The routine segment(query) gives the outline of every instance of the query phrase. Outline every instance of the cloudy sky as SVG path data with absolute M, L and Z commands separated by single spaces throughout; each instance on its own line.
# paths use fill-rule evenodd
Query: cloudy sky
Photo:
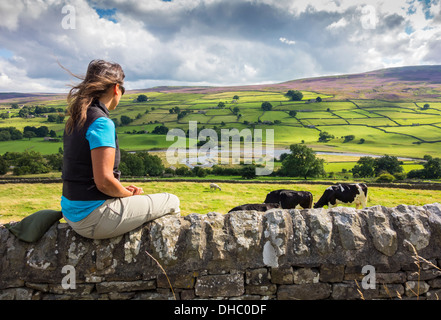
M 74 73 L 83 74 L 90 60 L 100 58 L 120 63 L 125 71 L 127 89 L 137 89 L 163 85 L 231 85 L 273 83 L 314 76 L 364 72 L 387 67 L 414 65 L 441 64 L 441 0 L 212 0 L 70 0 L 0 0 L 0 92 L 67 92 L 67 85 L 76 81 L 57 65 L 57 60 Z

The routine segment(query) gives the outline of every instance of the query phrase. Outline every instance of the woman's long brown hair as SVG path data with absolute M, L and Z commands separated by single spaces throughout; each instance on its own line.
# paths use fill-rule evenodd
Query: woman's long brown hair
M 123 81 L 125 76 L 123 70 L 119 64 L 101 60 L 92 60 L 88 66 L 87 72 L 85 77 L 79 76 L 72 73 L 62 66 L 60 66 L 73 76 L 83 81 L 82 82 L 72 87 L 67 97 L 68 106 L 67 111 L 69 117 L 66 123 L 66 133 L 70 135 L 75 128 L 81 128 L 85 123 L 87 115 L 87 110 L 94 98 L 98 98 L 106 92 L 111 87 L 116 84 L 123 85 Z

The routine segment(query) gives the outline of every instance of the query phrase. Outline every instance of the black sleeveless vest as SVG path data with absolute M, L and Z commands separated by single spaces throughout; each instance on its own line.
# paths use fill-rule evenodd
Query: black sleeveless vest
M 102 117 L 109 118 L 109 112 L 104 104 L 95 99 L 88 108 L 86 121 L 82 129 L 74 128 L 71 134 L 64 133 L 64 148 L 62 176 L 63 182 L 63 196 L 70 200 L 104 200 L 112 198 L 98 190 L 94 181 L 90 146 L 86 137 L 86 133 L 89 127 L 97 118 Z M 120 161 L 120 153 L 117 136 L 115 136 L 116 142 L 115 159 L 113 171 L 115 176 L 119 181 L 120 173 L 118 169 Z

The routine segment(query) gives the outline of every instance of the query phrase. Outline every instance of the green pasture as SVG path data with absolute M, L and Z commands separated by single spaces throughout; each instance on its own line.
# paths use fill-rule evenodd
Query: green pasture
M 283 111 L 265 111 L 260 118 L 261 121 L 273 121 L 278 120 L 283 121 L 289 119 L 290 117 L 288 113 Z
M 373 127 L 380 127 L 383 129 L 387 129 L 383 127 L 396 126 L 397 124 L 391 120 L 387 118 L 378 117 L 376 118 L 366 118 L 360 119 L 362 118 L 354 119 L 346 119 L 349 124 L 357 126 L 357 125 L 361 125 Z
M 154 148 L 166 148 L 172 143 L 166 141 L 165 137 L 152 134 L 129 134 L 125 132 L 142 131 L 152 131 L 157 125 L 165 124 L 169 129 L 180 128 L 187 132 L 189 121 L 197 121 L 199 126 L 229 128 L 251 128 L 273 130 L 276 146 L 286 148 L 291 144 L 303 142 L 316 150 L 328 151 L 351 152 L 421 158 L 425 154 L 440 156 L 440 143 L 419 143 L 423 141 L 432 142 L 441 140 L 441 102 L 428 101 L 430 108 L 426 110 L 421 109 L 425 103 L 420 103 L 361 99 L 337 101 L 332 96 L 310 91 L 303 91 L 304 96 L 302 101 L 290 101 L 284 92 L 266 90 L 232 91 L 205 93 L 145 92 L 150 100 L 140 103 L 135 101 L 139 94 L 127 94 L 123 96 L 118 107 L 112 112 L 110 117 L 119 119 L 124 114 L 134 120 L 128 125 L 117 127 L 121 148 L 128 150 L 148 150 Z M 62 143 L 44 142 L 42 138 L 34 138 L 30 140 L 0 141 L 0 154 L 12 150 L 16 151 L 35 150 L 44 154 L 57 152 Z M 46 118 L 39 117 L 27 119 L 16 117 L 19 111 L 10 109 L 10 119 L 0 120 L 0 128 L 13 126 L 20 130 L 27 126 L 46 126 L 51 130 L 55 130 L 58 136 L 62 136 L 64 124 L 49 123 Z M 169 109 L 177 106 L 182 110 L 193 110 L 177 122 L 177 114 L 170 114 Z M 336 138 L 324 143 L 318 143 L 319 131 L 327 131 Z M 66 101 L 50 100 L 38 104 L 66 107 Z M 272 111 L 263 111 L 260 106 L 266 100 L 274 106 Z M 273 122 L 277 120 L 282 123 L 270 125 L 256 123 L 260 120 Z M 356 139 L 345 144 L 343 136 L 354 135 Z M 232 113 L 233 107 L 239 107 L 240 119 Z M 298 111 L 295 118 L 288 116 L 290 110 Z M 323 102 L 310 102 L 318 96 L 322 98 Z M 225 102 L 225 108 L 221 109 L 217 108 L 219 102 Z M 246 120 L 250 125 L 243 125 Z M 235 95 L 240 97 L 233 101 Z M 364 143 L 360 143 L 360 139 L 364 139 Z
M 337 117 L 333 117 L 335 118 L 331 118 L 325 119 L 327 118 L 311 119 L 307 119 L 302 121 L 305 125 L 324 126 L 323 130 L 326 131 L 326 126 L 345 125 L 347 124 L 347 121 L 345 119 L 341 119 Z
M 332 172 L 336 173 L 340 173 L 341 171 L 345 169 L 347 171 L 352 170 L 352 168 L 358 163 L 355 161 L 340 161 L 336 160 L 335 162 L 326 162 L 324 168 L 325 166 L 325 170 L 328 174 Z M 403 170 L 406 174 L 407 173 L 412 170 L 424 169 L 422 164 L 415 163 L 414 161 L 403 161 L 403 166 L 402 164 Z M 348 178 L 349 177 L 353 177 L 351 173 L 347 173 Z
M 261 108 L 262 102 L 240 102 L 232 104 L 228 104 L 225 106 L 232 108 L 237 107 L 242 110 L 252 109 L 261 111 L 262 110 Z M 276 106 L 274 102 L 272 102 L 274 108 L 274 110 Z M 278 101 L 277 103 L 279 103 Z
M 273 190 L 282 189 L 288 189 L 310 191 L 313 195 L 315 202 L 322 194 L 328 184 L 319 185 L 301 184 L 278 184 L 218 183 L 223 191 L 214 191 L 209 188 L 209 181 L 193 182 L 174 182 L 160 181 L 158 182 L 150 182 L 134 183 L 138 186 L 143 188 L 146 194 L 168 192 L 176 195 L 180 198 L 181 208 L 181 214 L 185 216 L 192 213 L 203 214 L 214 212 L 225 214 L 232 208 L 238 205 L 249 203 L 259 203 L 263 202 L 267 193 Z M 0 184 L 0 202 L 2 206 L 0 210 L 0 223 L 6 223 L 12 221 L 18 221 L 32 213 L 44 209 L 61 210 L 60 203 L 62 185 L 58 183 L 51 184 Z M 389 207 L 393 207 L 401 204 L 414 205 L 418 206 L 436 202 L 441 198 L 441 191 L 425 190 L 415 190 L 392 188 L 369 187 L 368 206 L 380 205 Z
M 319 111 L 313 111 L 311 112 L 297 112 L 296 117 L 300 119 L 322 119 L 339 118 L 329 112 Z
M 30 140 L 26 139 L 10 141 L 0 141 L 0 154 L 3 154 L 7 152 L 18 152 L 33 151 L 37 151 L 44 155 L 49 154 L 53 154 L 58 153 L 59 148 L 63 146 L 62 142 L 52 142 L 46 141 L 42 138 L 31 138 Z
M 332 111 L 333 114 L 337 116 L 341 117 L 347 120 L 356 119 L 367 119 L 369 115 L 361 113 L 360 114 L 359 110 L 338 110 L 336 111 Z
M 441 141 L 441 129 L 438 127 L 436 127 L 428 125 L 420 125 L 418 126 L 409 126 L 405 127 L 401 126 L 399 127 L 393 127 L 387 128 L 388 133 L 389 132 L 393 132 L 405 134 L 415 136 L 426 141 Z
M 282 93 L 277 92 L 255 91 L 240 91 L 236 92 L 223 92 L 217 93 L 207 94 L 200 99 L 207 100 L 211 100 L 221 102 L 219 101 L 226 102 L 224 101 L 231 102 L 235 95 L 240 96 L 238 102 L 243 102 L 266 101 L 289 101 L 289 98 Z

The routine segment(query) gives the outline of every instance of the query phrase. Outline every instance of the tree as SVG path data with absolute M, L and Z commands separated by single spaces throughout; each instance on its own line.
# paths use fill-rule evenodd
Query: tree
M 180 108 L 177 106 L 175 107 L 174 107 L 170 109 L 169 108 L 169 113 L 171 114 L 175 114 L 173 113 L 178 114 L 180 112 Z
M 0 141 L 7 141 L 11 140 L 11 136 L 9 132 L 10 131 L 5 130 L 1 130 L 3 131 L 0 131 Z
M 285 157 L 285 158 L 282 162 L 282 166 L 280 170 L 283 175 L 295 177 L 304 177 L 305 180 L 308 177 L 316 177 L 325 175 L 324 164 L 324 159 L 316 158 L 314 151 L 310 148 L 304 145 L 298 144 L 294 144 L 290 146 L 291 154 Z
M 207 170 L 199 166 L 195 166 L 195 167 L 191 169 L 192 174 L 195 176 L 200 177 L 204 177 L 208 175 Z
M 360 157 L 360 158 L 357 162 L 357 164 L 353 167 L 352 172 L 354 177 L 371 177 L 375 176 L 375 159 L 371 157 L 367 156 L 365 157 Z
M 6 127 L 4 128 L 0 128 L 0 141 L 16 140 L 20 140 L 23 138 L 23 134 L 19 130 L 14 127 Z
M 136 153 L 142 160 L 143 161 L 144 169 L 144 175 L 155 176 L 159 176 L 163 174 L 165 168 L 164 167 L 161 159 L 156 155 L 152 155 L 145 151 L 141 151 Z
M 127 125 L 129 124 L 134 120 L 129 117 L 125 115 L 121 115 L 120 119 L 121 125 Z
M 38 127 L 35 131 L 35 132 L 38 138 L 39 137 L 45 137 L 47 136 L 49 132 L 49 128 L 46 126 L 42 126 Z
M 121 150 L 121 163 L 119 168 L 121 172 L 122 175 L 129 176 L 144 176 L 144 169 L 143 160 L 135 153 L 129 153 L 123 150 Z
M 14 175 L 33 174 L 50 172 L 51 169 L 46 160 L 39 152 L 31 151 L 29 152 L 27 151 L 22 153 L 18 153 L 14 155 L 14 159 L 12 165 L 14 165 L 13 171 Z
M 318 141 L 321 142 L 326 142 L 334 138 L 334 136 L 325 131 L 321 131 L 319 134 L 319 138 Z
M 24 137 L 29 139 L 30 140 L 32 138 L 36 137 L 36 136 L 35 132 L 31 131 L 24 131 L 23 136 Z
M 413 178 L 426 179 L 437 179 L 441 178 L 441 158 L 433 158 L 433 157 L 429 155 L 425 155 L 423 159 L 427 161 L 423 164 L 424 168 L 424 169 L 415 170 L 411 170 L 408 174 L 408 178 L 413 179 Z
M 219 102 L 217 106 L 219 108 L 224 108 L 225 107 L 225 103 L 223 102 Z
M 355 139 L 355 136 L 353 135 L 348 135 L 344 137 L 344 141 L 343 141 L 344 143 L 349 142 Z
M 186 116 L 187 114 L 193 112 L 190 110 L 185 110 L 183 111 L 179 111 L 177 116 L 177 120 L 179 120 Z
M 292 110 L 290 111 L 289 112 L 289 116 L 294 118 L 295 116 L 296 118 L 297 112 L 293 110 Z
M 256 166 L 254 165 L 245 165 L 247 166 L 243 166 L 240 170 L 240 173 L 243 179 L 254 179 L 256 176 Z
M 301 101 L 303 97 L 303 95 L 300 91 L 296 90 L 288 90 L 288 92 L 286 94 L 291 100 L 296 101 Z
M 65 118 L 65 115 L 60 113 L 60 114 L 57 115 L 56 119 L 56 123 L 63 123 Z
M 136 100 L 136 102 L 144 102 L 148 101 L 148 97 L 146 95 L 142 94 L 140 96 L 139 94 Z
M 282 153 L 280 156 L 280 160 L 281 162 L 287 157 L 291 154 L 288 153 Z
M 156 126 L 152 132 L 154 134 L 167 134 L 169 130 L 170 129 L 163 125 L 159 126 Z
M 45 155 L 44 157 L 47 161 L 48 166 L 52 169 L 50 170 L 58 171 L 62 171 L 63 165 L 63 154 L 59 152 L 55 154 L 53 154 Z
M 268 111 L 272 110 L 273 105 L 272 107 L 271 103 L 267 102 L 263 102 L 261 105 L 261 107 L 264 111 Z
M 439 158 L 434 158 L 431 156 L 427 155 L 423 157 L 426 161 L 423 166 L 424 166 L 425 174 L 426 178 L 431 179 L 436 179 L 441 178 L 441 159 Z
M 375 159 L 375 172 L 376 176 L 384 172 L 387 172 L 393 175 L 393 174 L 397 173 L 401 173 L 403 170 L 402 166 L 403 162 L 398 160 L 398 158 L 394 156 L 385 155 L 383 156 Z
M 20 109 L 19 113 L 18 113 L 20 117 L 24 118 L 28 118 L 26 117 L 31 114 L 30 108 L 26 106 L 24 106 L 24 107 Z
M 8 171 L 9 166 L 8 165 L 6 160 L 0 155 L 0 175 L 3 175 L 7 173 Z
M 316 102 L 322 102 L 322 99 L 319 95 L 316 99 Z
M 175 174 L 181 176 L 187 176 L 191 175 L 190 169 L 188 167 L 184 166 L 180 167 L 175 170 Z

